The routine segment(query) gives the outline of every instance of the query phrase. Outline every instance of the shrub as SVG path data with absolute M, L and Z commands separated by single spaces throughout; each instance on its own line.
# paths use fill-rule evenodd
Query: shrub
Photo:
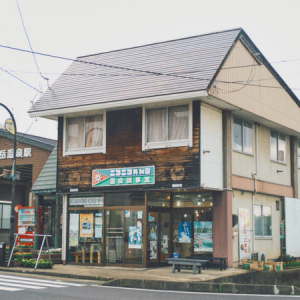
M 26 253 L 24 252 L 22 257 L 22 253 L 20 252 L 16 252 L 15 254 L 14 252 L 13 258 L 14 256 L 15 260 L 24 259 L 29 259 L 33 258 L 33 254 L 31 253 Z
M 20 262 L 21 266 L 33 268 L 35 267 L 36 261 L 35 259 L 21 259 Z M 40 259 L 37 266 L 39 268 L 52 268 L 54 263 L 47 260 Z

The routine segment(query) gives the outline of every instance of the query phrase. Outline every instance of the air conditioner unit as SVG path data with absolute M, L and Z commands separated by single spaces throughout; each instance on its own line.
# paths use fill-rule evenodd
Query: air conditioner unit
M 267 260 L 267 256 L 265 252 L 254 252 L 253 254 L 252 252 L 251 258 L 252 260 L 257 261 L 262 261 L 266 262 Z

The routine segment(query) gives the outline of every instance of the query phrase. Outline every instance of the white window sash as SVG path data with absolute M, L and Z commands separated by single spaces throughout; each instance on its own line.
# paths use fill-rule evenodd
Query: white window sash
M 68 139 L 68 134 L 67 121 L 68 117 L 64 115 L 63 134 L 63 156 L 72 155 L 86 154 L 101 153 L 106 153 L 106 111 L 105 111 L 98 114 L 103 116 L 103 131 L 102 146 L 86 147 L 85 146 L 81 148 L 68 149 L 67 147 Z M 87 130 L 84 130 L 84 145 L 86 140 L 85 131 Z M 84 122 L 84 127 L 86 127 L 86 122 Z
M 192 111 L 193 113 L 192 101 L 188 102 L 190 103 L 181 104 L 170 106 L 161 106 L 161 109 L 162 108 L 178 106 L 184 105 L 188 105 L 188 137 L 187 139 L 175 140 L 169 140 L 157 142 L 148 142 L 147 139 L 147 109 L 148 107 L 144 106 L 143 105 L 142 127 L 142 150 L 155 149 L 163 148 L 176 147 L 181 147 L 185 146 L 192 147 L 193 143 L 192 138 L 193 122 L 193 118 Z M 166 133 L 168 137 L 168 123 L 166 126 Z M 149 108 L 150 109 L 153 107 L 149 107 Z

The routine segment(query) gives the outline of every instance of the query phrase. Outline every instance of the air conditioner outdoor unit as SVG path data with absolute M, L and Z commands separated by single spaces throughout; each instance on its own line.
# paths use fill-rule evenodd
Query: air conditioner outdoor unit
M 265 261 L 263 262 L 267 261 L 267 256 L 265 252 L 253 252 L 251 256 L 252 260 L 257 261 Z

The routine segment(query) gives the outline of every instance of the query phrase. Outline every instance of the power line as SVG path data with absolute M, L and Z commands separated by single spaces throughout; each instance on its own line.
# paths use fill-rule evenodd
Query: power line
M 13 77 L 24 84 L 31 88 L 40 93 L 42 93 L 42 92 L 31 85 L 22 79 L 18 77 L 6 70 L 1 67 L 0 66 L 0 70 L 1 70 L 6 73 Z
M 86 64 L 93 65 L 120 70 L 130 71 L 147 74 L 149 75 L 162 76 L 175 77 L 177 78 L 188 79 L 204 81 L 209 81 L 212 79 L 187 76 L 158 72 L 145 70 L 141 70 L 133 68 L 124 67 L 98 63 L 77 59 L 73 59 L 65 57 L 54 55 L 38 52 L 33 52 L 37 55 L 39 55 L 52 58 L 65 60 L 69 61 L 82 63 Z M 284 87 L 272 86 L 265 86 L 252 84 L 248 84 L 240 81 L 223 81 L 219 80 L 218 83 L 222 83 L 235 84 L 252 86 L 270 88 L 281 89 Z M 9 46 L 1 45 L 0 46 L 0 47 L 12 50 L 19 51 L 27 53 L 32 53 L 28 50 Z M 292 90 L 289 87 L 288 90 Z
M 29 37 L 29 36 L 26 29 L 24 21 L 21 10 L 19 5 L 18 0 L 16 0 L 16 2 L 21 19 L 22 25 L 26 35 L 29 46 L 35 62 L 35 64 L 40 75 L 43 79 L 48 81 L 49 79 L 43 76 L 41 72 L 36 59 L 35 54 L 32 47 Z

